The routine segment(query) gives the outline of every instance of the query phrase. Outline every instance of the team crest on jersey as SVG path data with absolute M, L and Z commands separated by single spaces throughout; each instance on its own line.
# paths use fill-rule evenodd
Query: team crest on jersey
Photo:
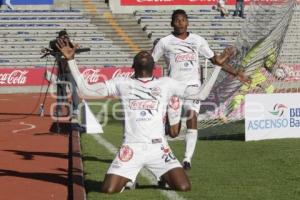
M 161 94 L 161 89 L 158 87 L 153 87 L 155 88 L 151 88 L 151 94 L 154 96 L 160 96 Z
M 175 110 L 178 110 L 180 105 L 180 102 L 179 97 L 175 96 L 172 96 L 169 103 L 169 107 L 170 107 Z
M 158 100 L 152 99 L 132 99 L 130 100 L 129 101 L 129 105 L 130 109 L 135 110 L 156 110 L 158 107 Z
M 193 52 L 189 52 L 187 53 L 180 53 L 175 55 L 175 62 L 179 62 L 192 61 L 196 61 L 196 57 L 197 57 L 195 53 Z
M 130 159 L 131 161 L 131 159 L 133 155 L 133 150 L 127 145 L 123 145 L 120 150 L 118 156 L 119 159 L 124 162 L 128 162 Z

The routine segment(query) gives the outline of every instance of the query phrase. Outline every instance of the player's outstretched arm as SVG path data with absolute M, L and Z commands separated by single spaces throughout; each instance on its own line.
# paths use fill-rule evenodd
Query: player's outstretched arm
M 233 56 L 235 55 L 236 51 L 236 50 L 233 46 L 226 48 L 222 53 L 218 55 L 216 54 L 210 59 L 213 64 L 216 65 L 220 66 L 222 69 L 223 70 L 232 75 L 238 78 L 242 83 L 246 83 L 247 84 L 251 82 L 249 77 L 240 69 L 235 69 L 229 64 L 228 63 Z
M 68 62 L 70 70 L 76 82 L 78 88 L 82 93 L 84 96 L 97 97 L 104 97 L 108 96 L 108 90 L 105 83 L 97 83 L 92 85 L 88 83 L 80 72 L 77 65 L 76 61 L 73 59 L 74 60 L 69 60 Z
M 77 64 L 74 58 L 75 56 L 75 51 L 78 46 L 77 44 L 73 47 L 70 46 L 69 42 L 64 42 L 63 40 L 59 39 L 58 40 L 57 47 L 68 61 L 69 67 L 73 77 L 76 83 L 78 88 L 84 96 L 99 97 L 103 97 L 108 96 L 108 91 L 106 85 L 103 83 L 98 83 L 91 85 L 85 80 L 83 76 L 80 72 L 78 68 Z

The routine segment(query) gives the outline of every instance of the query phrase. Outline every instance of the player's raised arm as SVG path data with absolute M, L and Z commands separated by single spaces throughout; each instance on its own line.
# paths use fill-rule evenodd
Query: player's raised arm
M 92 85 L 88 84 L 79 70 L 75 58 L 74 60 L 76 48 L 79 46 L 77 44 L 73 47 L 70 46 L 69 42 L 64 42 L 63 40 L 59 39 L 58 38 L 57 44 L 56 44 L 58 48 L 62 53 L 64 56 L 68 61 L 69 67 L 72 74 L 76 82 L 78 88 L 82 93 L 83 95 L 88 96 L 99 97 L 103 97 L 108 96 L 108 90 L 105 83 L 97 83 Z
M 235 69 L 229 64 L 228 63 L 229 61 L 235 53 L 236 49 L 234 47 L 230 47 L 225 49 L 224 50 L 221 54 L 218 55 L 216 54 L 210 59 L 213 64 L 220 66 L 223 70 L 232 75 L 238 78 L 242 83 L 246 83 L 246 84 L 250 83 L 250 78 L 240 69 Z

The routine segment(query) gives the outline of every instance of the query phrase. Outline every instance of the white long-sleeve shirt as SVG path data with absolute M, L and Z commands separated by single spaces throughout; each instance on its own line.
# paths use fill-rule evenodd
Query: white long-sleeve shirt
M 155 63 L 160 59 L 160 57 L 164 56 L 167 65 L 169 69 L 169 76 L 174 79 L 184 83 L 188 85 L 196 84 L 200 84 L 199 65 L 199 54 L 203 56 L 208 59 L 213 57 L 214 55 L 213 51 L 209 47 L 207 41 L 202 37 L 196 34 L 189 33 L 188 37 L 183 40 L 174 36 L 175 35 L 171 34 L 165 37 L 161 38 L 154 48 L 152 53 Z
M 88 84 L 80 73 L 74 59 L 68 62 L 72 74 L 81 92 L 85 95 L 98 97 L 111 96 L 120 97 L 124 113 L 125 126 L 124 135 L 124 142 L 134 142 L 151 143 L 154 139 L 164 138 L 165 131 L 164 128 L 164 120 L 166 109 L 172 95 L 183 96 L 187 86 L 179 82 L 168 77 L 157 78 L 153 77 L 147 78 L 128 78 L 120 77 L 114 78 L 103 83 L 99 83 L 91 85 Z

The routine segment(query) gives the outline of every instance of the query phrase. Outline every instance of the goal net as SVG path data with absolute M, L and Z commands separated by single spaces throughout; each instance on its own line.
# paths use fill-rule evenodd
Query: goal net
M 300 70 L 299 63 L 299 58 L 293 60 L 294 56 L 289 49 L 295 49 L 296 46 L 291 45 L 291 41 L 299 31 L 295 31 L 299 25 L 298 17 L 296 9 L 296 0 L 282 0 L 272 1 L 252 0 L 247 10 L 247 17 L 235 42 L 236 53 L 230 62 L 231 65 L 244 71 L 252 80 L 251 84 L 247 85 L 243 84 L 234 77 L 222 71 L 220 72 L 214 85 L 207 99 L 202 102 L 200 113 L 198 120 L 198 128 L 200 129 L 244 119 L 244 99 L 246 94 L 251 93 L 265 93 L 288 92 L 294 92 L 298 91 L 297 82 L 299 77 L 296 72 Z

